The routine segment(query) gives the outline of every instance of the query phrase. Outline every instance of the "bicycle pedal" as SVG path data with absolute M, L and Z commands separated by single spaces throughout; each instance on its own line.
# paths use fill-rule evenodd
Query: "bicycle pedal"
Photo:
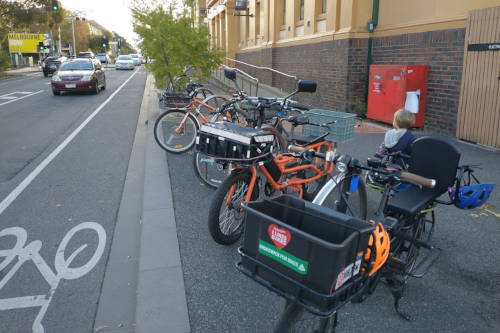
M 412 277 L 419 278 L 420 278 L 426 275 L 430 269 L 431 266 L 436 262 L 439 257 L 441 253 L 441 248 L 432 247 L 427 251 L 429 252 L 423 259 L 418 262 L 417 262 L 415 267 L 408 275 Z
M 405 269 L 405 267 L 406 263 L 401 260 L 400 259 L 395 257 L 392 257 L 387 261 L 386 266 L 389 270 L 397 272 L 403 272 Z

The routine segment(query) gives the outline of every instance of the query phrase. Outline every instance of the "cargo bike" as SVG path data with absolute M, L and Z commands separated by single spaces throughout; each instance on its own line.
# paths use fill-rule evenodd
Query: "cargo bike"
M 324 154 L 298 147 L 290 147 L 292 151 L 305 155 L 320 157 L 335 164 L 342 173 L 335 176 L 322 188 L 313 202 L 320 204 L 332 193 L 340 192 L 333 210 L 289 196 L 245 204 L 245 229 L 242 246 L 238 250 L 241 259 L 237 264 L 238 270 L 286 300 L 285 306 L 275 327 L 275 332 L 334 332 L 337 322 L 338 310 L 348 302 L 361 302 L 376 289 L 381 279 L 387 284 L 393 296 L 395 311 L 405 319 L 410 317 L 398 308 L 408 278 L 424 276 L 439 256 L 440 249 L 430 243 L 435 223 L 434 211 L 437 204 L 453 204 L 459 208 L 474 208 L 486 202 L 495 184 L 480 184 L 473 175 L 471 166 L 459 166 L 460 152 L 449 140 L 438 137 L 423 137 L 415 142 L 408 171 L 389 168 L 378 160 L 370 160 L 365 164 L 348 155 Z M 374 220 L 368 221 L 358 218 L 350 202 L 351 195 L 360 189 L 362 171 L 370 173 L 384 188 Z M 403 182 L 410 184 L 410 188 L 395 193 L 393 189 Z M 448 192 L 451 200 L 443 201 L 438 198 Z M 474 178 L 478 184 L 471 184 Z

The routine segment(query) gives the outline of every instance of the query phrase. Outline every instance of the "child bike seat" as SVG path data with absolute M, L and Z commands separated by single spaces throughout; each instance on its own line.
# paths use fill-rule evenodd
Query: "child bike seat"
M 461 153 L 453 143 L 444 137 L 436 136 L 427 136 L 416 139 L 412 145 L 412 152 L 408 171 L 424 177 L 436 180 L 436 185 L 434 189 L 412 187 L 404 191 L 398 193 L 390 199 L 387 205 L 387 209 L 400 213 L 412 215 L 416 213 L 425 206 L 445 192 L 454 184 Z

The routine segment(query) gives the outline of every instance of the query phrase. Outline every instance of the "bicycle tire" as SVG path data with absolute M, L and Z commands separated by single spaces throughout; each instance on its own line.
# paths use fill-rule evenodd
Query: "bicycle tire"
M 251 178 L 251 174 L 245 170 L 234 171 L 222 182 L 213 195 L 208 214 L 208 225 L 209 231 L 213 239 L 218 243 L 224 245 L 229 245 L 234 243 L 239 240 L 244 228 L 243 222 L 244 218 L 244 213 L 241 207 L 243 200 L 246 195 Z M 233 185 L 236 185 L 231 200 L 230 204 L 223 207 L 229 193 Z M 251 197 L 252 201 L 258 199 L 258 184 L 256 181 Z M 221 222 L 221 208 L 226 208 L 223 212 L 225 220 Z
M 283 311 L 282 312 L 274 329 L 273 333 L 297 333 L 301 332 L 306 333 L 334 333 L 336 324 L 335 317 L 335 313 L 328 317 L 321 317 L 313 315 L 294 303 L 287 301 Z
M 214 109 L 212 109 L 201 104 L 196 105 L 200 111 L 205 117 L 210 118 L 213 113 L 228 100 L 225 96 L 215 95 L 212 94 L 204 98 L 200 98 L 205 104 L 209 105 Z
M 349 191 L 349 186 L 351 178 L 351 175 L 341 175 L 340 179 L 330 191 L 324 201 L 321 205 L 325 207 L 330 208 L 345 214 L 365 220 L 367 216 L 367 199 L 366 186 L 361 176 L 359 177 L 357 190 L 354 193 L 354 197 Z M 343 205 L 341 199 L 342 198 L 347 198 L 348 205 Z
M 192 114 L 188 114 L 184 125 L 180 134 L 175 133 L 175 129 L 179 127 L 180 122 L 185 116 L 187 112 L 182 109 L 170 109 L 161 114 L 157 119 L 154 126 L 154 136 L 157 143 L 161 148 L 168 152 L 175 153 L 182 153 L 190 149 L 194 145 L 199 127 L 197 120 Z
M 216 188 L 229 176 L 230 170 L 229 164 L 227 161 L 226 165 L 219 163 L 213 158 L 198 152 L 193 154 L 192 162 L 194 171 L 196 175 L 201 181 L 207 185 L 212 188 Z

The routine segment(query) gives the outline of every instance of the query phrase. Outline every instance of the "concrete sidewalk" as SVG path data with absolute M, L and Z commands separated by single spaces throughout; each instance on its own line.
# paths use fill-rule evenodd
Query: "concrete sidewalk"
M 155 122 L 160 112 L 156 90 L 154 86 L 154 79 L 150 76 L 149 86 L 145 91 L 147 98 L 147 128 L 144 190 L 138 278 L 136 314 L 136 332 L 144 332 L 153 333 L 157 332 L 182 333 L 190 332 L 190 328 L 181 262 L 179 250 L 168 166 L 165 152 L 155 143 L 153 131 Z
M 40 66 L 36 65 L 36 66 L 29 67 L 25 67 L 10 69 L 3 72 L 4 74 L 11 75 L 20 75 L 28 73 L 39 72 L 43 71 L 42 70 Z

